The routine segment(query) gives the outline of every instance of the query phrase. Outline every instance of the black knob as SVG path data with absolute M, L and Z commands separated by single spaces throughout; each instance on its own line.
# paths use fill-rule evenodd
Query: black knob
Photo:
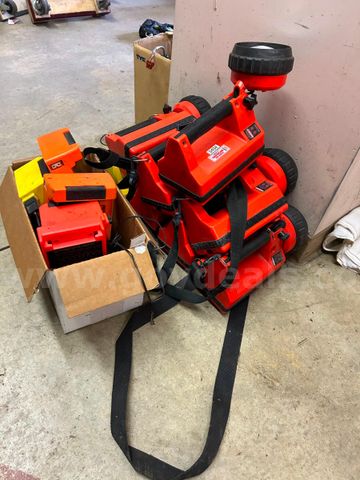
M 252 93 L 248 95 L 243 101 L 244 106 L 249 110 L 251 110 L 255 107 L 258 102 L 257 103 L 257 98 L 256 94 Z
M 287 240 L 290 236 L 289 234 L 283 231 L 281 231 L 278 235 L 279 239 L 283 241 Z
M 171 112 L 172 111 L 172 107 L 170 105 L 166 104 L 164 104 L 163 111 L 164 114 L 167 114 Z

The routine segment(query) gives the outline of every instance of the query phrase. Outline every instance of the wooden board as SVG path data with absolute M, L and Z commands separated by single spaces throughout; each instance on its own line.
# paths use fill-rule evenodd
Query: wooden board
M 332 225 L 352 210 L 360 205 L 360 187 L 359 183 L 360 173 L 360 148 L 356 154 L 349 168 L 335 193 L 322 218 L 315 232 L 314 233 L 315 235 Z
M 100 10 L 96 1 L 97 0 L 48 0 L 50 5 L 51 9 L 48 15 L 38 16 L 34 10 L 31 0 L 26 0 L 29 11 L 29 13 L 33 23 L 41 23 L 56 19 L 80 16 L 102 16 L 111 12 L 110 8 Z

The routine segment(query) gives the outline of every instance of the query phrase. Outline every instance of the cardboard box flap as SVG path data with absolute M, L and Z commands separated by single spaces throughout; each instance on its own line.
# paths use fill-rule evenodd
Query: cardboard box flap
M 149 291 L 158 285 L 158 280 L 152 264 L 150 256 L 145 246 L 144 247 L 129 250 L 130 254 L 125 251 L 116 252 L 108 255 L 54 270 L 54 274 L 68 317 L 74 317 L 144 292 L 144 290 L 139 273 L 139 271 Z M 134 266 L 135 261 L 138 269 Z
M 124 198 L 120 192 L 118 195 L 118 200 L 114 206 L 114 212 L 112 222 L 112 228 L 114 232 L 121 232 L 120 242 L 124 247 L 128 248 L 131 246 L 131 242 L 136 238 L 142 235 L 146 235 L 146 231 L 143 226 L 139 220 L 139 218 L 130 205 Z
M 40 282 L 47 270 L 47 268 L 30 222 L 22 203 L 19 199 L 16 185 L 12 169 L 9 167 L 0 188 L 0 210 L 4 226 L 18 272 L 28 301 L 30 301 Z
M 141 242 L 144 243 L 143 239 L 143 235 L 145 235 L 145 244 L 149 241 L 157 245 L 157 241 L 154 236 L 144 223 L 141 221 L 139 216 L 130 203 L 126 201 L 124 197 L 120 194 L 121 201 L 116 204 L 117 214 L 113 219 L 113 225 L 116 230 L 120 230 L 120 226 L 123 235 L 123 239 L 128 248 L 133 248 Z M 118 220 L 120 218 L 120 223 Z

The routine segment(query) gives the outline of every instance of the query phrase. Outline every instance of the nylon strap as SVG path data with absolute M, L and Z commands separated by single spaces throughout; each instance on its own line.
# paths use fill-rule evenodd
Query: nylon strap
M 205 295 L 199 295 L 195 293 L 181 289 L 173 285 L 167 284 L 163 286 L 165 293 L 174 298 L 190 303 L 198 304 L 214 298 L 227 288 L 229 288 L 235 279 L 236 274 L 241 257 L 247 222 L 247 195 L 244 187 L 239 180 L 235 180 L 230 187 L 227 202 L 227 208 L 230 220 L 230 252 L 231 266 L 224 280 L 218 286 L 211 290 L 206 291 Z M 165 263 L 168 271 L 170 263 L 173 269 L 176 263 L 178 255 L 178 225 L 174 225 L 174 239 L 172 247 Z M 190 276 L 195 287 L 201 290 L 205 289 L 199 266 L 194 262 L 190 270 Z M 166 281 L 170 277 L 166 276 Z
M 128 189 L 128 193 L 126 197 L 129 201 L 132 199 L 135 192 L 137 179 L 137 175 L 134 161 L 130 158 L 121 157 L 116 153 L 100 147 L 86 147 L 83 152 L 86 164 L 95 169 L 105 170 L 112 167 L 118 167 L 127 170 L 128 173 L 117 185 L 119 189 Z M 90 154 L 95 154 L 99 160 L 98 162 L 94 162 L 85 158 Z
M 230 312 L 217 373 L 214 386 L 210 419 L 210 424 L 204 448 L 200 456 L 190 468 L 183 471 L 149 454 L 129 445 L 126 425 L 127 421 L 127 401 L 132 362 L 133 332 L 150 322 L 152 312 L 155 318 L 169 310 L 177 304 L 178 300 L 165 296 L 151 304 L 147 304 L 133 315 L 116 342 L 114 380 L 113 387 L 111 421 L 111 429 L 113 437 L 128 460 L 137 472 L 153 480 L 180 480 L 193 477 L 200 474 L 208 468 L 218 452 L 225 430 L 229 414 L 232 394 L 245 322 L 249 297 L 246 297 L 236 306 Z M 188 289 L 190 285 L 181 281 L 177 286 L 183 286 Z
M 178 209 L 174 218 L 174 241 L 167 258 L 159 274 L 160 284 L 166 294 L 151 304 L 146 304 L 133 314 L 116 342 L 111 418 L 111 429 L 113 437 L 134 469 L 139 473 L 153 480 L 180 480 L 197 476 L 207 469 L 217 454 L 224 434 L 229 414 L 233 389 L 248 305 L 249 297 L 245 297 L 230 312 L 214 386 L 209 428 L 206 441 L 202 453 L 192 466 L 186 470 L 182 470 L 128 444 L 127 427 L 127 404 L 132 362 L 133 332 L 169 310 L 182 300 L 194 303 L 202 303 L 210 298 L 192 292 L 196 286 L 193 282 L 193 276 L 189 275 L 175 285 L 169 285 L 168 280 L 175 266 L 178 255 L 178 232 L 181 214 Z M 235 277 L 234 271 L 238 268 L 246 226 L 247 209 L 246 194 L 241 182 L 234 182 L 230 189 L 227 205 L 231 224 L 231 260 L 232 274 L 215 289 L 211 291 L 210 295 L 218 294 L 230 285 Z

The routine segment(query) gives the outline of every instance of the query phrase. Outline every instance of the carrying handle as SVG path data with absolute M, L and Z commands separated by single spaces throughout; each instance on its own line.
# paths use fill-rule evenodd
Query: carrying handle
M 163 57 L 167 58 L 165 46 L 161 45 L 157 45 L 152 51 L 150 55 L 146 61 L 146 66 L 148 69 L 152 69 L 155 65 L 156 54 L 160 54 L 161 56 L 160 50 L 164 51 L 163 52 L 162 55 L 164 56 Z
M 233 109 L 231 102 L 230 103 L 231 98 L 228 98 L 221 101 L 213 107 L 204 113 L 201 116 L 191 123 L 183 128 L 174 138 L 178 138 L 185 133 L 191 144 L 193 142 L 219 123 L 222 120 L 231 114 Z M 167 143 L 167 140 L 149 150 L 148 152 L 155 161 L 160 160 L 164 155 Z
M 229 98 L 224 99 L 207 111 L 201 116 L 182 130 L 175 138 L 179 137 L 184 134 L 188 137 L 190 143 L 192 143 L 215 126 L 221 121 L 232 113 L 233 108 Z

